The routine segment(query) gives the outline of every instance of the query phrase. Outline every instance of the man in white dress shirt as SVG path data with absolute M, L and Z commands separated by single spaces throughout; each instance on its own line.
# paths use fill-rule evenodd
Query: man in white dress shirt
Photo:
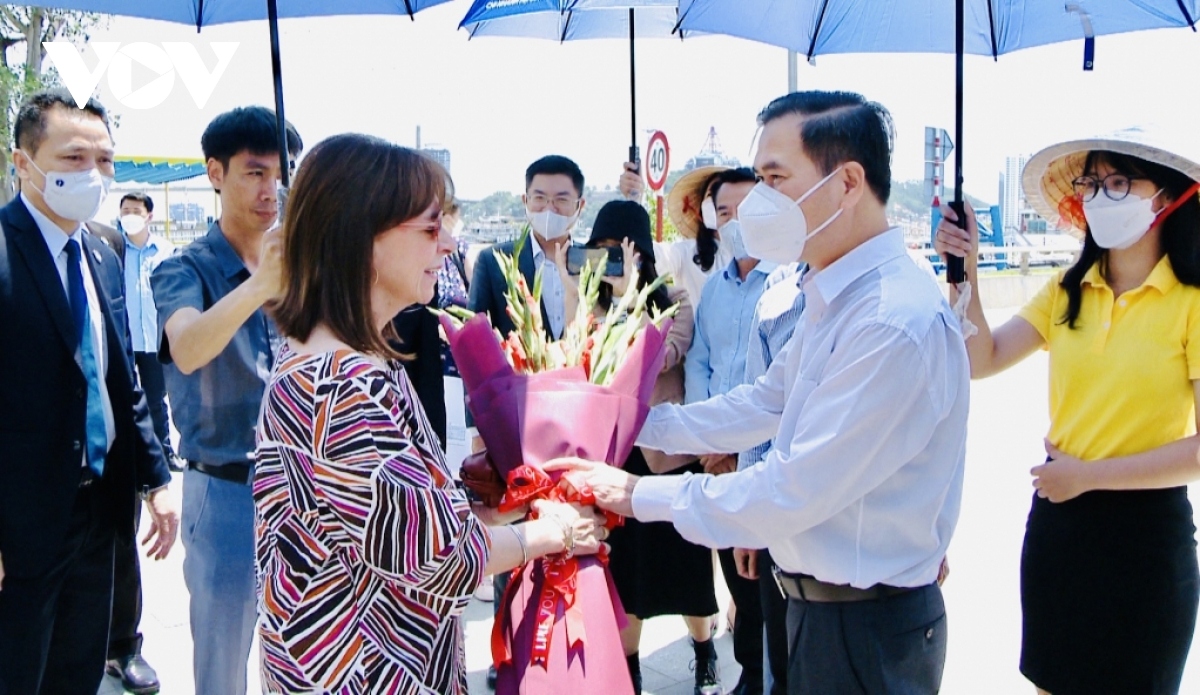
M 811 267 L 802 284 L 806 307 L 795 333 L 761 379 L 700 403 L 654 407 L 637 443 L 672 453 L 699 454 L 746 450 L 770 438 L 774 447 L 761 462 L 732 474 L 634 477 L 612 467 L 571 459 L 549 467 L 584 471 L 601 506 L 646 521 L 672 521 L 687 540 L 715 547 L 767 547 L 778 566 L 780 588 L 788 595 L 789 693 L 934 693 L 939 690 L 947 642 L 946 617 L 937 577 L 959 515 L 964 464 L 969 378 L 967 357 L 959 326 L 934 281 L 908 258 L 902 233 L 886 221 L 893 128 L 885 108 L 852 93 L 797 92 L 772 101 L 758 117 L 763 128 L 754 166 L 762 180 L 738 208 L 745 241 L 754 256 L 782 263 L 801 260 Z

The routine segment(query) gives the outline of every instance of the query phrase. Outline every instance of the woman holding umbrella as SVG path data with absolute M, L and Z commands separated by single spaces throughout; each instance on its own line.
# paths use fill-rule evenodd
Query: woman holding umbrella
M 1018 315 L 993 332 L 986 322 L 975 286 L 967 315 L 980 332 L 966 341 L 974 379 L 1002 372 L 1040 348 L 1049 350 L 1051 428 L 1046 440 L 1047 461 L 1032 468 L 1034 495 L 1022 553 L 1021 582 L 1023 637 L 1020 669 L 1042 693 L 1177 693 L 1196 624 L 1200 587 L 1192 511 L 1185 485 L 1200 478 L 1196 407 L 1200 397 L 1200 161 L 1149 144 L 1140 132 L 1128 131 L 1115 138 L 1065 142 L 1036 154 L 1023 171 L 1024 190 L 1036 209 L 1049 220 L 1059 217 L 1083 234 L 1084 246 L 1077 262 L 1043 289 Z M 935 244 L 938 252 L 966 258 L 967 277 L 975 285 L 978 236 L 973 214 L 967 213 L 967 230 L 958 230 L 953 212 L 945 208 Z

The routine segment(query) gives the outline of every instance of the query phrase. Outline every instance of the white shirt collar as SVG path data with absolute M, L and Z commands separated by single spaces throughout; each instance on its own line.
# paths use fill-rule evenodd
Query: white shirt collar
M 828 306 L 848 287 L 859 278 L 893 259 L 907 254 L 902 230 L 898 227 L 894 227 L 864 242 L 824 269 L 806 274 L 802 281 L 802 285 L 806 290 L 812 286 L 820 296 L 822 306 Z
M 65 232 L 48 217 L 35 207 L 26 195 L 22 191 L 21 199 L 37 225 L 50 252 L 52 257 L 56 258 L 64 249 L 70 239 L 74 239 L 80 243 L 82 252 L 82 240 L 81 233 L 83 229 L 82 223 L 71 235 Z

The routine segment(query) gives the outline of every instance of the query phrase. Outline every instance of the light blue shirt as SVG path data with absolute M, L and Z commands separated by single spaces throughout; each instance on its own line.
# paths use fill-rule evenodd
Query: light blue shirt
M 776 283 L 768 287 L 758 302 L 752 322 L 746 362 L 744 383 L 751 384 L 766 373 L 772 362 L 791 338 L 804 307 L 804 297 L 801 287 L 802 277 L 795 264 L 779 268 L 787 273 L 772 274 L 772 280 L 779 276 Z M 738 470 L 747 468 L 764 459 L 773 443 L 768 440 L 750 450 L 740 453 L 738 459 Z
M 566 326 L 564 287 L 556 264 L 544 251 L 541 246 L 531 234 L 527 243 L 531 244 L 535 265 L 541 270 L 542 278 L 542 294 L 541 301 L 546 313 L 551 334 L 556 339 L 561 338 Z
M 902 231 L 895 228 L 866 241 L 826 268 L 806 275 L 802 288 L 806 305 L 794 333 L 761 379 L 704 402 L 684 406 L 667 404 L 654 407 L 636 443 L 671 454 L 704 454 L 746 450 L 773 436 L 775 443 L 765 459 L 749 468 L 721 476 L 688 474 L 641 477 L 634 489 L 632 503 L 636 518 L 644 522 L 671 521 L 686 540 L 711 547 L 769 548 L 773 559 L 784 571 L 808 574 L 826 582 L 864 588 L 880 583 L 911 588 L 933 583 L 955 529 L 961 505 L 969 395 L 969 364 L 959 324 L 936 282 L 907 257 Z
M 743 383 L 749 334 L 755 308 L 766 287 L 768 277 L 776 267 L 774 263 L 761 262 L 749 273 L 744 281 L 740 277 L 736 260 L 732 260 L 721 270 L 714 273 L 705 284 L 701 293 L 701 300 L 695 311 L 695 327 L 692 343 L 685 359 L 685 403 L 704 401 L 710 397 L 723 394 Z
M 158 338 L 158 321 L 150 279 L 152 273 L 159 264 L 174 253 L 176 247 L 163 237 L 150 233 L 143 248 L 138 248 L 126 237 L 124 267 L 127 312 L 133 352 L 157 352 Z

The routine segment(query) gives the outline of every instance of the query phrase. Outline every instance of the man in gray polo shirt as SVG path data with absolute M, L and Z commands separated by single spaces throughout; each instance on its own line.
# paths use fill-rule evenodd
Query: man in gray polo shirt
M 184 574 L 189 593 L 196 693 L 245 694 L 248 657 L 256 618 L 255 593 L 254 506 L 249 483 L 259 408 L 281 338 L 261 305 L 281 293 L 281 245 L 278 231 L 268 231 L 277 219 L 277 182 L 281 175 L 276 120 L 271 109 L 249 106 L 224 113 L 210 122 L 201 139 L 210 182 L 219 194 L 222 214 L 207 234 L 160 264 L 151 278 L 162 333 L 159 353 L 180 439 L 179 453 L 188 463 L 183 492 L 183 540 L 186 551 Z M 287 126 L 287 143 L 291 160 L 299 155 L 303 143 L 294 128 Z

